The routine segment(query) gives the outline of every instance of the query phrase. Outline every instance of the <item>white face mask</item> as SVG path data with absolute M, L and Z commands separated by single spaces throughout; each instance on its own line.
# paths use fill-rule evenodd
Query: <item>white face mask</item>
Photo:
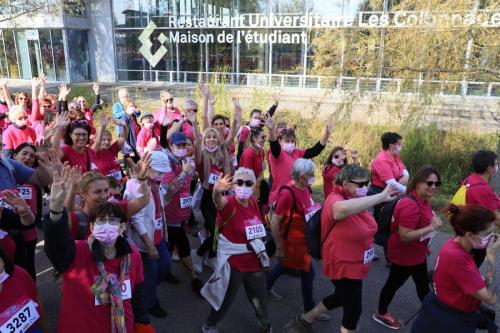
M 332 161 L 331 159 L 332 164 L 337 166 L 340 167 L 344 165 L 345 161 L 344 159 L 338 159 L 332 158 Z
M 316 177 L 311 177 L 313 178 L 309 178 L 307 182 L 309 186 L 311 186 L 315 183 Z
M 473 248 L 476 249 L 484 249 L 488 246 L 489 240 L 491 236 L 491 234 L 483 237 L 477 235 L 480 239 L 480 241 L 478 245 L 474 240 L 473 243 Z
M 253 118 L 252 120 L 251 118 L 250 125 L 252 127 L 259 127 L 261 121 L 259 121 L 261 120 L 257 118 Z
M 238 199 L 240 199 L 245 200 L 250 198 L 253 193 L 253 189 L 252 187 L 242 186 L 236 186 L 235 189 L 235 194 Z
M 295 143 L 283 143 L 282 147 L 285 151 L 290 153 L 294 151 L 295 149 Z
M 256 148 L 261 149 L 264 147 L 260 144 L 256 142 L 254 144 Z
M 0 284 L 1 284 L 6 281 L 9 276 L 10 275 L 6 273 L 4 269 L 4 272 L 0 273 Z
M 187 149 L 183 148 L 179 149 L 175 148 L 177 149 L 173 149 L 172 154 L 177 158 L 182 158 L 186 156 L 187 154 Z
M 144 126 L 146 129 L 152 129 L 154 127 L 154 123 L 145 123 Z

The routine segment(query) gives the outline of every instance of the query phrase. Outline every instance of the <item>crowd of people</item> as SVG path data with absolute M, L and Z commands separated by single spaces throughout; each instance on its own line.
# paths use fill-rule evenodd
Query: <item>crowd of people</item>
M 404 139 L 398 133 L 388 132 L 381 135 L 381 150 L 368 169 L 360 165 L 357 149 L 338 146 L 327 148 L 334 126 L 332 116 L 327 119 L 325 128 L 316 145 L 299 149 L 293 124 L 277 121 L 278 100 L 266 111 L 255 109 L 245 113 L 235 97 L 231 118 L 215 113 L 216 98 L 207 84 L 199 83 L 201 103 L 187 99 L 182 110 L 175 105 L 173 93 L 165 90 L 160 92 L 161 108 L 155 113 L 141 112 L 125 89 L 121 89 L 110 113 L 103 108 L 98 84 L 91 87 L 95 97 L 92 107 L 82 95 L 69 101 L 70 88 L 62 84 L 57 95 L 48 93 L 44 75 L 32 80 L 32 93 L 18 92 L 13 99 L 5 79 L 0 79 L 0 121 L 2 153 L 0 165 L 0 332 L 47 332 L 42 306 L 37 294 L 35 252 L 38 240 L 43 239 L 45 252 L 54 269 L 54 278 L 61 301 L 57 332 L 155 332 L 149 317 L 165 318 L 167 314 L 156 291 L 161 281 L 179 285 L 180 279 L 189 279 L 192 291 L 207 301 L 210 307 L 201 332 L 213 333 L 233 304 L 241 284 L 256 315 L 259 332 L 273 332 L 267 302 L 287 301 L 274 287 L 284 273 L 299 276 L 304 310 L 285 326 L 273 330 L 294 333 L 312 332 L 315 320 L 330 320 L 329 311 L 342 307 L 341 333 L 355 332 L 363 310 L 363 281 L 368 278 L 371 264 L 377 257 L 374 244 L 382 245 L 389 272 L 372 315 L 374 321 L 393 330 L 403 327 L 389 312 L 392 299 L 411 275 L 422 307 L 412 325 L 412 332 L 474 332 L 478 327 L 497 332 L 493 313 L 485 304 L 496 305 L 494 270 L 495 257 L 500 241 L 494 227 L 500 226 L 500 200 L 487 181 L 498 171 L 499 159 L 493 151 L 479 150 L 471 156 L 473 173 L 463 181 L 446 212 L 433 211 L 430 200 L 442 185 L 439 170 L 425 165 L 411 175 L 400 157 Z M 313 298 L 318 256 L 311 253 L 311 243 L 321 248 L 322 274 L 331 280 L 333 293 L 318 302 Z M 442 245 L 435 267 L 428 267 L 429 243 L 447 219 L 455 233 Z M 313 199 L 312 190 L 318 168 L 322 169 L 324 200 Z M 200 209 L 204 225 L 198 233 L 199 244 L 190 234 L 197 229 L 195 210 Z M 186 277 L 171 273 L 174 258 L 184 266 Z M 322 167 L 312 161 L 326 149 L 330 150 Z M 207 267 L 214 272 L 206 282 L 199 277 Z M 486 259 L 485 279 L 478 270 Z M 316 227 L 321 236 L 317 239 L 312 236 Z M 116 135 L 107 126 L 113 121 Z M 48 202 L 48 211 L 43 210 L 44 202 Z

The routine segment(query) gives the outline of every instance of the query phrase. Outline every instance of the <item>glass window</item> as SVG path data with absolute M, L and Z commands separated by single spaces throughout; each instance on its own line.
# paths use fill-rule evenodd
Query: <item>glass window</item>
M 116 31 L 115 33 L 117 68 L 120 69 L 132 70 L 129 72 L 118 71 L 118 76 L 120 80 L 142 80 L 142 73 L 134 70 L 143 70 L 148 69 L 147 62 L 139 51 L 140 45 L 138 38 L 141 32 L 139 31 Z
M 226 71 L 233 72 L 232 61 L 232 51 L 233 47 L 232 43 L 219 43 L 217 40 L 217 36 L 223 33 L 223 30 L 202 30 L 202 33 L 213 34 L 215 41 L 216 42 L 208 44 L 208 51 L 209 59 L 208 72 L 222 72 L 220 71 L 228 72 Z M 230 30 L 226 30 L 226 34 L 231 32 Z
M 200 58 L 201 53 L 200 46 L 201 44 L 204 48 L 204 44 L 179 43 L 179 51 L 180 71 L 201 71 Z M 199 33 L 199 29 L 194 31 L 190 31 L 193 33 Z
M 83 30 L 67 30 L 68 36 L 69 59 L 69 63 L 70 75 L 72 81 L 81 81 L 90 80 L 91 77 L 90 72 L 90 61 L 89 57 L 88 44 L 87 31 Z
M 1 29 L 0 32 L 0 75 L 3 76 L 8 77 L 7 62 L 5 52 L 3 38 L 3 34 Z
M 148 13 L 142 9 L 141 2 L 140 0 L 126 0 L 124 1 L 113 1 L 114 23 L 115 27 L 144 27 L 148 24 L 147 19 Z
M 3 33 L 5 49 L 9 74 L 11 79 L 16 79 L 20 78 L 20 74 L 19 70 L 18 61 L 14 36 L 14 30 L 4 30 Z
M 302 44 L 299 43 L 295 44 L 282 44 L 276 43 L 272 45 L 272 73 L 277 74 L 301 74 L 302 56 Z M 288 32 L 300 33 L 300 31 L 294 31 L 286 30 L 282 32 Z
M 16 36 L 17 48 L 19 56 L 19 61 L 21 76 L 22 79 L 32 79 L 31 71 L 30 54 L 26 37 L 25 30 L 21 31 L 16 31 Z
M 65 54 L 62 30 L 58 29 L 51 29 L 52 45 L 52 49 L 54 56 L 56 80 L 61 81 L 67 81 L 66 73 L 66 69 Z
M 242 0 L 238 0 L 238 9 L 239 13 L 267 13 L 267 1 L 265 0 L 248 0 L 250 1 Z
M 239 65 L 240 67 L 239 72 L 244 73 L 266 73 L 266 67 L 265 65 L 267 60 L 266 53 L 266 48 L 268 44 L 260 43 L 247 43 L 243 40 L 239 45 Z M 265 29 L 260 31 L 265 32 Z
M 297 14 L 301 14 L 305 13 L 305 0 L 273 0 L 274 3 L 273 10 L 276 13 L 285 13 L 290 14 L 294 13 Z
M 64 0 L 63 3 L 64 14 L 70 16 L 78 16 L 85 17 L 86 15 L 86 1 L 84 0 Z
M 49 81 L 54 81 L 56 80 L 54 64 L 53 58 L 51 38 L 50 34 L 50 30 L 40 29 L 38 31 L 41 56 L 42 61 L 43 71 Z

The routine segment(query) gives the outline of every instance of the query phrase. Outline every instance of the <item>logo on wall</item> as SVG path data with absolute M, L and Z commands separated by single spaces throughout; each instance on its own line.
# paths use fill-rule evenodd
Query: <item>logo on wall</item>
M 161 44 L 160 48 L 153 54 L 151 52 L 151 48 L 153 44 L 151 41 L 151 36 L 155 30 L 157 26 L 152 20 L 149 23 L 138 38 L 142 45 L 139 49 L 139 51 L 150 64 L 153 67 L 155 67 L 164 55 L 169 51 L 164 47 L 164 43 L 167 41 L 167 37 L 161 32 L 157 38 L 157 39 Z

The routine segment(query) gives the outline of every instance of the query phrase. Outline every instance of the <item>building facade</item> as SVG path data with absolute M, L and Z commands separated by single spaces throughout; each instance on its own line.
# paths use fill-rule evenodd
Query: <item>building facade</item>
M 218 79 L 234 84 L 312 88 L 330 88 L 333 81 L 315 73 L 312 40 L 314 33 L 310 25 L 314 19 L 330 18 L 329 27 L 338 23 L 340 28 L 358 31 L 372 19 L 358 14 L 363 10 L 382 14 L 388 11 L 390 0 L 383 1 L 380 8 L 367 7 L 368 0 L 128 0 L 39 0 L 45 6 L 34 15 L 0 21 L 0 75 L 13 79 L 30 79 L 43 71 L 51 81 L 77 82 L 93 80 L 103 82 L 140 81 L 195 82 L 202 76 L 218 75 Z M 365 73 L 352 73 L 347 65 L 356 61 L 347 57 L 348 49 L 338 48 L 337 77 L 333 84 L 342 89 L 401 90 L 401 83 L 384 68 L 384 44 L 367 46 L 367 52 L 372 52 L 374 56 Z M 472 95 L 499 96 L 500 88 L 496 82 L 468 82 L 464 80 L 457 87 L 445 92 Z M 12 5 L 1 9 L 5 17 L 15 14 L 17 0 L 10 0 Z M 376 31 L 383 41 L 384 29 L 377 26 Z M 332 22 L 332 17 L 343 18 L 344 22 Z M 195 22 L 196 19 L 207 19 L 204 23 Z M 417 73 L 414 80 L 423 80 Z M 351 26 L 344 26 L 351 19 Z M 296 39 L 291 42 L 285 36 Z

